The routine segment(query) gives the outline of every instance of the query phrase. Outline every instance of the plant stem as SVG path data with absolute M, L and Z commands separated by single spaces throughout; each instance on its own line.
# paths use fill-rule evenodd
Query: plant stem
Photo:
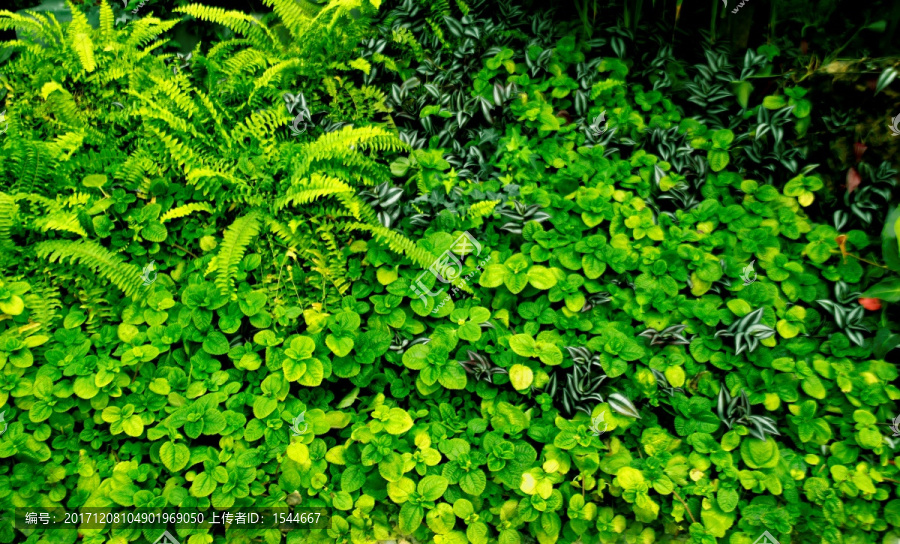
M 832 254 L 843 253 L 844 257 L 849 256 L 854 258 L 862 262 L 881 268 L 886 269 L 890 269 L 886 266 L 880 265 L 857 256 L 851 253 L 844 253 L 839 250 L 831 250 Z
M 673 490 L 673 494 L 677 500 L 678 499 L 681 502 L 691 519 L 693 523 L 697 523 L 697 522 L 685 501 L 677 492 Z
M 176 243 L 172 242 L 170 244 L 177 248 L 182 250 L 189 254 L 194 258 L 197 259 L 197 256 L 189 250 Z

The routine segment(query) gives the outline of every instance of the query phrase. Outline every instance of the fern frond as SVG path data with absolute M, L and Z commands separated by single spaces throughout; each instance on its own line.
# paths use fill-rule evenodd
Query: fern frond
M 278 211 L 289 205 L 303 205 L 325 196 L 332 196 L 341 193 L 353 194 L 353 188 L 339 180 L 329 176 L 318 174 L 314 174 L 311 179 L 304 180 L 300 183 L 292 185 L 283 196 L 275 200 L 274 209 Z
M 153 17 L 142 17 L 129 25 L 133 30 L 126 44 L 130 48 L 139 49 L 149 43 L 181 22 L 178 18 L 164 22 L 157 18 Z M 145 53 L 150 52 L 145 49 Z
M 234 39 L 224 40 L 219 42 L 212 46 L 206 56 L 212 61 L 216 61 L 222 56 L 228 56 L 231 48 L 242 47 L 252 45 L 250 40 L 239 38 L 232 38 Z
M 84 142 L 86 134 L 73 132 L 67 132 L 56 137 L 52 143 L 48 144 L 48 148 L 54 153 L 54 159 L 68 161 L 76 151 L 80 149 Z
M 207 182 L 199 182 L 204 179 L 213 180 L 217 178 L 228 182 L 227 187 L 236 186 L 244 184 L 243 180 L 237 177 L 232 173 L 205 167 L 203 168 L 196 168 L 189 170 L 186 175 L 186 179 L 189 184 L 193 185 L 203 192 L 204 195 L 208 194 L 210 189 L 210 185 L 213 185 L 211 181 Z
M 115 16 L 113 11 L 108 2 L 105 0 L 101 3 L 100 10 L 100 30 L 104 45 L 106 45 L 115 40 L 114 21 Z
M 194 202 L 177 207 L 170 210 L 163 214 L 159 219 L 162 224 L 172 219 L 182 218 L 187 216 L 196 211 L 204 211 L 208 213 L 213 213 L 214 209 L 210 204 Z
M 341 193 L 336 195 L 345 207 L 358 221 L 362 221 L 371 225 L 380 225 L 375 212 L 366 202 L 352 194 L 345 193 Z
M 58 201 L 63 205 L 70 208 L 75 207 L 83 207 L 94 197 L 87 193 L 76 192 L 64 198 L 58 197 Z
M 113 306 L 105 299 L 106 292 L 104 286 L 91 285 L 83 289 L 78 291 L 76 295 L 81 304 L 79 306 L 87 311 L 87 319 L 84 324 L 87 332 L 90 335 L 96 334 L 102 326 L 110 322 L 114 319 L 115 313 Z
M 43 142 L 27 141 L 23 140 L 19 146 L 14 147 L 11 158 L 13 177 L 17 182 L 15 186 L 20 187 L 29 192 L 35 189 L 44 187 L 43 181 L 49 180 L 58 163 L 48 149 L 48 145 Z
M 70 92 L 55 82 L 44 84 L 42 92 L 46 90 L 47 94 L 46 104 L 62 123 L 73 128 L 80 128 L 84 126 L 85 122 L 82 118 L 81 108 L 78 106 Z
M 392 39 L 395 43 L 408 46 L 417 60 L 421 61 L 424 57 L 424 52 L 421 46 L 415 38 L 411 31 L 407 28 L 401 27 L 392 30 Z
M 408 151 L 409 147 L 395 135 L 379 127 L 372 126 L 362 127 L 345 126 L 342 130 L 323 134 L 316 140 L 304 145 L 304 160 L 302 164 L 307 168 L 314 161 L 345 157 L 363 149 L 377 151 Z
M 375 225 L 360 223 L 353 223 L 347 226 L 351 230 L 360 230 L 372 233 L 379 240 L 387 244 L 390 249 L 396 253 L 407 256 L 417 265 L 425 269 L 431 266 L 435 262 L 435 257 L 428 251 L 420 247 L 397 231 L 391 230 L 379 225 Z
M 176 105 L 183 115 L 189 119 L 199 111 L 188 93 L 185 89 L 190 87 L 190 81 L 184 76 L 168 78 L 163 79 L 155 75 L 150 75 L 150 79 L 156 83 L 159 90 Z
M 10 244 L 11 230 L 18 212 L 18 206 L 15 199 L 6 193 L 0 192 L 0 247 Z
M 246 215 L 239 218 L 226 230 L 221 248 L 216 257 L 215 266 L 217 274 L 215 282 L 221 293 L 232 296 L 232 300 L 237 298 L 233 293 L 234 289 L 234 277 L 237 273 L 238 266 L 249 244 L 259 233 L 261 224 L 260 213 L 256 210 L 252 210 Z
M 37 255 L 52 262 L 61 261 L 68 258 L 72 262 L 82 264 L 123 291 L 129 297 L 137 293 L 142 285 L 141 270 L 134 265 L 127 263 L 104 247 L 91 240 L 81 240 L 79 241 L 51 241 L 39 242 L 33 246 Z
M 70 45 L 75 52 L 83 68 L 88 72 L 93 72 L 96 68 L 96 61 L 94 55 L 94 44 L 90 37 L 91 29 L 86 16 L 69 1 L 67 0 L 66 4 L 71 11 L 73 18 L 67 29 L 68 36 Z
M 250 137 L 254 138 L 258 141 L 263 153 L 267 155 L 273 152 L 276 144 L 274 135 L 278 128 L 287 124 L 291 119 L 284 108 L 274 110 L 265 110 L 253 113 L 247 117 L 230 132 L 230 139 L 243 146 L 247 146 L 243 139 Z
M 297 223 L 293 221 L 287 225 L 269 216 L 265 216 L 264 220 L 267 230 L 272 233 L 288 247 L 297 252 L 302 252 L 309 248 L 312 244 L 312 238 L 309 234 L 308 222 Z M 297 233 L 297 227 L 305 227 L 302 232 Z
M 309 253 L 319 257 L 318 270 L 322 275 L 332 283 L 339 293 L 343 295 L 351 286 L 347 278 L 347 273 L 345 263 L 345 259 L 329 226 L 323 226 L 315 230 L 325 244 L 330 258 L 324 257 L 321 252 L 315 251 L 310 251 Z
M 222 115 L 214 105 L 209 96 L 204 92 L 196 88 L 194 91 L 203 107 L 213 120 L 215 124 L 216 130 L 219 136 L 218 142 L 225 145 L 223 146 L 227 149 L 231 149 L 232 143 L 225 128 Z
M 183 143 L 151 126 L 144 127 L 156 135 L 158 140 L 161 141 L 169 152 L 172 158 L 178 166 L 185 170 L 190 170 L 190 167 L 197 162 L 196 155 L 190 147 Z
M 289 59 L 269 68 L 258 78 L 253 82 L 253 89 L 247 102 L 249 104 L 260 89 L 271 87 L 280 87 L 282 78 L 289 69 L 299 67 L 301 63 L 298 59 Z
M 120 81 L 127 78 L 132 72 L 132 70 L 130 66 L 123 64 L 115 64 L 117 65 L 107 66 L 98 75 L 98 81 L 105 84 L 115 81 Z
M 207 6 L 199 4 L 192 4 L 187 6 L 177 7 L 173 11 L 187 14 L 199 19 L 223 25 L 236 33 L 246 37 L 257 47 L 264 50 L 270 48 L 277 42 L 274 37 L 264 25 L 251 16 L 240 11 L 227 11 L 221 8 Z
M 468 217 L 473 219 L 487 216 L 491 214 L 496 206 L 502 201 L 499 200 L 494 200 L 490 201 L 486 201 L 478 202 L 470 206 L 467 213 Z
M 25 11 L 29 16 L 23 15 L 2 9 L 0 12 L 0 30 L 16 30 L 20 36 L 33 36 L 37 39 L 51 44 L 54 42 L 46 32 L 46 26 L 34 12 L 30 11 Z
M 120 179 L 126 181 L 132 187 L 136 187 L 142 184 L 146 180 L 159 175 L 162 171 L 158 159 L 154 157 L 145 149 L 138 149 L 135 153 L 127 158 L 115 175 L 116 179 Z
M 225 61 L 225 71 L 231 74 L 239 74 L 243 72 L 252 73 L 260 69 L 264 69 L 269 64 L 266 55 L 257 49 L 246 49 L 236 53 Z
M 48 230 L 65 231 L 74 233 L 87 238 L 87 234 L 80 224 L 77 215 L 71 212 L 59 211 L 43 217 L 35 219 L 35 225 L 42 233 Z
M 51 286 L 37 286 L 24 296 L 26 304 L 30 311 L 30 320 L 40 324 L 40 330 L 47 331 L 54 331 L 54 321 L 61 319 L 58 311 L 62 306 L 58 288 Z
M 313 19 L 309 15 L 310 10 L 309 6 L 290 0 L 263 0 L 264 4 L 272 9 L 281 20 L 293 39 L 299 41 L 304 39 L 304 31 L 310 24 Z

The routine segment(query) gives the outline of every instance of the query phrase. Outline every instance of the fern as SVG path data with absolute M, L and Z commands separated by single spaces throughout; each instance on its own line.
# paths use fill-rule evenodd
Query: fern
M 131 297 L 142 287 L 141 270 L 135 266 L 125 262 L 120 258 L 96 242 L 88 240 L 74 241 L 46 241 L 35 244 L 34 249 L 37 255 L 52 262 L 62 262 L 68 258 L 71 262 L 85 266 L 120 289 L 125 295 Z
M 11 230 L 18 212 L 18 207 L 14 198 L 0 191 L 0 248 L 9 245 L 11 241 Z
M 129 38 L 126 42 L 126 46 L 130 48 L 138 48 L 143 47 L 181 22 L 177 19 L 165 22 L 153 17 L 144 17 L 133 22 L 129 26 L 133 29 Z M 154 46 L 152 46 L 143 52 L 148 53 Z
M 491 214 L 495 208 L 501 201 L 499 200 L 494 200 L 490 201 L 486 201 L 478 202 L 470 206 L 467 213 L 468 217 L 473 219 L 487 216 Z
M 81 11 L 77 9 L 67 0 L 66 3 L 72 13 L 73 19 L 67 30 L 70 44 L 75 52 L 84 70 L 88 72 L 93 72 L 97 66 L 94 54 L 94 46 L 90 36 L 92 29 L 86 17 Z
M 428 251 L 419 247 L 413 242 L 398 232 L 380 226 L 361 223 L 354 223 L 347 226 L 351 230 L 362 230 L 372 233 L 376 238 L 387 244 L 390 249 L 399 254 L 407 256 L 417 265 L 425 269 L 431 266 L 435 262 L 435 257 Z
M 104 286 L 93 285 L 81 290 L 79 290 L 76 295 L 81 304 L 80 307 L 87 310 L 87 319 L 84 325 L 89 335 L 97 334 L 103 325 L 109 322 L 112 322 L 115 317 L 115 309 L 104 297 L 106 291 Z
M 320 11 L 312 18 L 309 6 L 290 0 L 262 0 L 267 7 L 271 7 L 284 24 L 294 39 L 298 41 L 304 39 L 304 31 L 311 26 L 310 22 L 322 12 Z
M 83 237 L 87 237 L 87 233 L 80 224 L 77 216 L 74 212 L 60 211 L 35 219 L 35 225 L 43 232 L 49 230 L 64 231 L 71 232 Z
M 298 59 L 291 59 L 282 62 L 266 70 L 264 74 L 255 80 L 253 84 L 253 91 L 248 99 L 248 104 L 252 101 L 256 94 L 260 89 L 267 88 L 277 84 L 279 87 L 282 80 L 290 69 L 299 67 L 301 63 Z
M 206 203 L 190 203 L 172 209 L 168 211 L 159 218 L 160 222 L 164 223 L 172 219 L 181 218 L 185 217 L 196 211 L 204 211 L 208 213 L 213 213 L 214 209 L 212 206 Z
M 33 287 L 30 293 L 25 295 L 25 302 L 31 313 L 30 318 L 33 322 L 40 324 L 40 329 L 45 331 L 52 332 L 55 327 L 55 321 L 61 318 L 58 311 L 62 306 L 58 288 L 50 286 L 44 287 Z
M 250 15 L 239 11 L 227 11 L 221 8 L 205 6 L 198 4 L 191 5 L 175 8 L 173 11 L 187 14 L 199 19 L 220 24 L 243 36 L 247 37 L 252 44 L 261 49 L 269 49 L 277 42 L 275 38 L 267 28 Z
M 234 286 L 234 277 L 237 273 L 237 268 L 249 244 L 260 232 L 261 223 L 258 211 L 252 210 L 246 215 L 239 218 L 226 230 L 221 248 L 215 259 L 216 285 L 224 295 L 231 295 L 232 299 L 236 300 L 237 296 L 233 294 Z
M 310 180 L 304 180 L 300 183 L 291 186 L 286 193 L 275 201 L 274 208 L 276 211 L 280 210 L 289 205 L 303 205 L 312 202 L 321 197 L 336 195 L 343 193 L 353 193 L 353 189 L 349 186 L 341 181 L 332 177 L 319 174 L 314 174 Z

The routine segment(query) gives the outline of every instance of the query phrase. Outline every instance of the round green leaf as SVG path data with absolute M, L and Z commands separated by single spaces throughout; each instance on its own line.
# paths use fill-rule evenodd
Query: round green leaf
M 774 468 L 777 464 L 780 458 L 779 449 L 773 438 L 770 438 L 764 441 L 754 438 L 745 438 L 741 444 L 740 450 L 742 458 L 748 466 L 755 469 L 766 468 Z
M 160 460 L 173 473 L 178 472 L 186 466 L 190 458 L 190 450 L 186 445 L 169 441 L 162 444 L 159 451 Z

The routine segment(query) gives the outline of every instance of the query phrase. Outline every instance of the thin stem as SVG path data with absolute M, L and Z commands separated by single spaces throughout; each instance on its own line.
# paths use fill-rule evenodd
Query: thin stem
M 194 253 L 178 244 L 173 242 L 170 242 L 170 244 L 177 248 L 182 250 L 189 254 L 196 259 L 197 257 Z
M 857 256 L 851 253 L 845 253 L 839 250 L 831 250 L 831 253 L 835 254 L 842 253 L 845 258 L 848 256 L 852 257 L 862 262 L 884 269 L 889 270 L 887 266 L 880 265 Z
M 691 519 L 693 523 L 697 523 L 697 522 L 685 501 L 677 492 L 673 490 L 673 494 L 677 500 L 678 499 L 681 502 Z

